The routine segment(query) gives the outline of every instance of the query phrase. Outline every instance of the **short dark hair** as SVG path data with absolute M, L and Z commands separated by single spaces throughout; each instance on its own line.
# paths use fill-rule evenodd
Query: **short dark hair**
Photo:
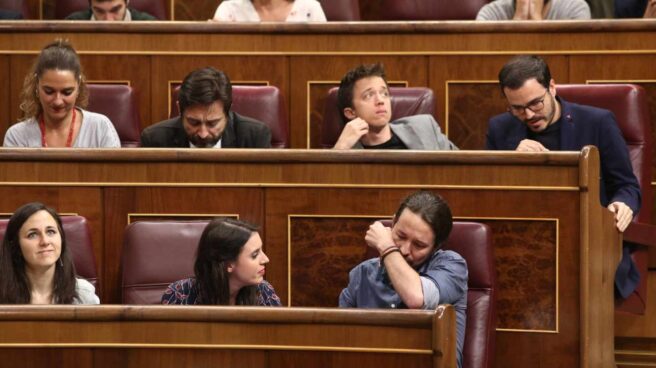
M 201 236 L 198 247 L 194 270 L 196 281 L 196 286 L 200 304 L 209 305 L 228 305 L 230 300 L 228 264 L 236 260 L 245 245 L 257 228 L 250 224 L 239 220 L 228 218 L 216 218 L 206 226 Z M 256 305 L 258 298 L 258 289 L 256 285 L 242 287 L 238 293 L 236 300 L 236 305 Z
M 229 77 L 223 72 L 211 67 L 206 67 L 192 71 L 186 76 L 181 85 L 178 100 L 181 116 L 188 107 L 194 105 L 208 105 L 216 101 L 222 101 L 224 112 L 227 116 L 230 110 L 232 99 L 232 87 Z
M 498 76 L 501 90 L 503 94 L 504 87 L 515 90 L 523 86 L 525 82 L 531 79 L 535 79 L 543 86 L 548 89 L 552 78 L 549 68 L 545 61 L 540 57 L 533 55 L 522 55 L 511 58 L 502 68 Z
M 423 190 L 414 193 L 405 198 L 401 204 L 395 215 L 395 222 L 401 216 L 402 212 L 406 209 L 419 216 L 430 226 L 434 233 L 435 237 L 434 245 L 436 250 L 442 247 L 448 238 L 452 228 L 453 222 L 452 215 L 448 204 L 441 196 L 428 191 Z
M 55 264 L 55 269 L 52 294 L 55 304 L 72 304 L 77 296 L 76 288 L 75 268 L 66 243 L 66 239 L 61 220 L 58 214 L 52 209 L 39 202 L 31 202 L 22 206 L 15 211 L 9 220 L 0 251 L 0 268 L 2 272 L 0 276 L 0 304 L 29 304 L 31 300 L 31 286 L 25 270 L 25 260 L 21 250 L 19 232 L 24 223 L 33 215 L 42 210 L 48 212 L 56 222 L 61 238 L 61 248 L 60 259 Z
M 344 124 L 345 124 L 349 121 L 344 114 L 344 108 L 353 108 L 353 90 L 356 82 L 361 79 L 377 76 L 383 79 L 387 86 L 387 82 L 385 74 L 384 67 L 381 63 L 377 63 L 373 64 L 362 64 L 348 71 L 341 80 L 337 95 L 337 107 L 339 110 L 339 114 Z

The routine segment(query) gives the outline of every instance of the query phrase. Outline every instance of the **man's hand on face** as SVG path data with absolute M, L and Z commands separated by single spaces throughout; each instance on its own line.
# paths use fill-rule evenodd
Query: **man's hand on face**
M 647 6 L 643 17 L 646 18 L 656 18 L 656 0 L 648 0 Z
M 380 252 L 390 247 L 395 245 L 392 235 L 392 229 L 383 225 L 380 221 L 375 221 L 369 228 L 365 236 L 365 240 L 367 245 L 375 249 Z
M 351 149 L 369 130 L 369 126 L 367 122 L 360 118 L 355 118 L 346 124 L 337 142 L 333 148 L 336 149 Z
M 544 1 L 545 0 L 530 0 L 529 19 L 534 20 L 543 20 Z
M 540 143 L 536 141 L 528 139 L 523 139 L 525 140 L 520 141 L 519 145 L 517 146 L 516 151 L 521 152 L 545 152 L 550 151 L 546 148 Z
M 530 3 L 532 0 L 516 0 L 515 7 L 515 13 L 513 17 L 513 20 L 527 20 L 529 19 L 529 15 Z
M 615 214 L 616 225 L 618 230 L 623 233 L 633 219 L 633 211 L 626 204 L 622 202 L 616 201 L 608 205 L 608 209 Z
M 515 7 L 515 13 L 513 17 L 514 20 L 543 20 L 544 0 L 516 0 Z

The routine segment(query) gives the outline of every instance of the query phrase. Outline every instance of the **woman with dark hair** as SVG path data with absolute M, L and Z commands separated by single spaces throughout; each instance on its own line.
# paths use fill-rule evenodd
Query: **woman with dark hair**
M 263 21 L 284 22 L 327 22 L 326 17 L 319 2 L 315 0 L 223 0 L 215 12 L 213 19 L 214 21 L 233 22 L 259 22 Z
M 88 91 L 78 55 L 71 45 L 66 41 L 59 39 L 44 47 L 25 78 L 22 91 L 20 108 L 23 112 L 23 121 L 13 125 L 7 130 L 4 140 L 4 147 L 88 147 L 92 148 L 105 147 L 120 148 L 120 140 L 112 123 L 106 116 L 84 110 L 88 97 Z
M 195 277 L 176 281 L 170 285 L 162 297 L 162 304 L 241 305 L 279 306 L 281 303 L 272 286 L 263 279 L 265 271 L 265 265 L 269 260 L 262 250 L 262 241 L 255 227 L 242 221 L 226 218 L 217 218 L 210 222 L 203 231 L 199 243 L 194 269 Z
M 100 304 L 93 285 L 83 279 L 76 278 L 74 265 L 70 257 L 60 217 L 54 210 L 38 202 L 31 202 L 17 209 L 11 217 L 8 223 L 0 254 L 0 304 Z

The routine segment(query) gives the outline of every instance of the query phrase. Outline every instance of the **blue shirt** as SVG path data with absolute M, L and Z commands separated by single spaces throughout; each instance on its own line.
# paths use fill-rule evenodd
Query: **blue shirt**
M 202 304 L 199 297 L 198 297 L 195 278 L 190 278 L 186 279 L 180 280 L 169 285 L 167 289 L 163 295 L 161 300 L 162 304 L 198 305 Z M 280 306 L 281 302 L 274 289 L 268 282 L 264 281 L 257 285 L 258 289 L 258 300 L 257 305 L 262 306 Z
M 421 279 L 432 281 L 439 291 L 439 304 L 453 304 L 456 313 L 457 341 L 457 355 L 458 367 L 462 367 L 462 352 L 464 343 L 466 320 L 468 269 L 465 260 L 457 253 L 452 251 L 436 250 L 430 258 L 416 269 Z M 378 258 L 373 258 L 363 262 L 349 272 L 349 285 L 340 293 L 339 302 L 339 307 L 376 308 L 406 308 L 400 297 L 393 287 L 385 269 L 380 263 Z

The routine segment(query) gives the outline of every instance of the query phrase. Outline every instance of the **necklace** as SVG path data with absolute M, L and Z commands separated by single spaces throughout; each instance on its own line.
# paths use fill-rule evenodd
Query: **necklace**
M 72 142 L 75 123 L 76 114 L 76 110 L 74 107 L 73 109 L 71 122 L 69 127 L 69 131 L 65 147 L 71 147 Z M 42 147 L 48 147 L 47 144 L 45 134 L 45 123 L 43 113 L 39 122 L 39 125 L 41 133 L 41 137 Z

